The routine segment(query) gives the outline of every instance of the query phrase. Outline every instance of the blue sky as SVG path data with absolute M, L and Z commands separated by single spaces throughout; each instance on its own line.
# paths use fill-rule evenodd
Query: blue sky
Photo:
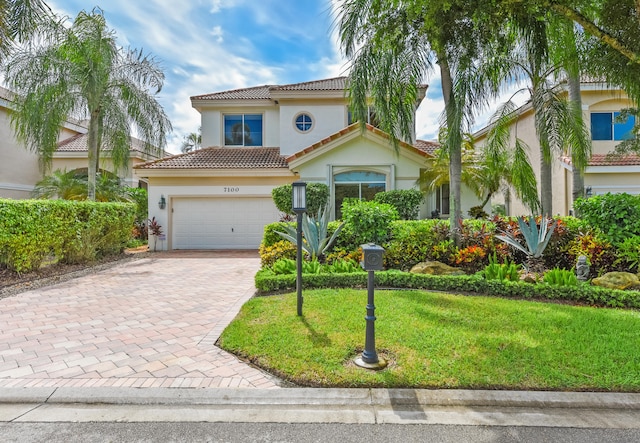
M 189 0 L 180 2 L 175 0 L 113 0 L 88 2 L 84 0 L 47 0 L 47 4 L 57 13 L 73 18 L 82 10 L 90 11 L 95 6 L 101 8 L 111 28 L 115 30 L 119 45 L 143 50 L 160 61 L 166 76 L 165 85 L 158 98 L 173 123 L 174 131 L 169 138 L 168 150 L 177 154 L 183 136 L 197 130 L 201 116 L 190 105 L 189 96 L 231 89 L 268 84 L 284 84 L 321 79 L 347 74 L 348 65 L 341 55 L 333 26 L 333 11 L 338 0 Z M 417 122 L 417 137 L 429 140 L 437 137 L 438 120 L 443 107 L 438 77 L 432 77 L 426 82 L 432 85 L 418 111 Z

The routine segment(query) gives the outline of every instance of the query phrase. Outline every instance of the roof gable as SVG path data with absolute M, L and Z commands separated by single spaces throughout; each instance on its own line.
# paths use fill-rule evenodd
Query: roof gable
M 383 140 L 390 145 L 391 137 L 386 133 L 371 125 L 366 124 L 363 132 L 359 123 L 353 123 L 353 124 L 285 158 L 290 167 L 296 167 L 343 144 L 347 141 L 359 136 L 363 136 L 369 138 L 376 138 Z M 400 153 L 411 154 L 426 158 L 430 158 L 434 156 L 425 149 L 420 149 L 406 142 L 399 141 L 398 145 Z

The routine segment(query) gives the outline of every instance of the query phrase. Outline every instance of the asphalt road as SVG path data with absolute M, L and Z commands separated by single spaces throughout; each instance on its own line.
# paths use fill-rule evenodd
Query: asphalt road
M 447 425 L 402 425 L 316 424 L 249 423 L 174 423 L 0 423 L 0 439 L 4 442 L 54 443 L 93 442 L 275 442 L 338 442 L 342 443 L 359 442 L 413 442 L 464 443 L 542 442 L 585 443 L 593 442 L 624 443 L 640 441 L 640 429 L 587 429 L 536 427 L 461 426 Z

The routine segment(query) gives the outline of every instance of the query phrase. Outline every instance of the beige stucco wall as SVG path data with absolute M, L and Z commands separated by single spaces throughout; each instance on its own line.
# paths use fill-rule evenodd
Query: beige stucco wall
M 625 108 L 634 106 L 627 98 L 623 91 L 606 89 L 601 85 L 588 85 L 583 85 L 582 96 L 583 118 L 588 129 L 590 129 L 590 112 L 618 111 Z M 615 168 L 605 173 L 595 173 L 593 168 L 588 168 L 585 174 L 585 187 L 592 186 L 594 194 L 609 192 L 633 192 L 640 184 L 640 172 L 622 172 L 622 168 Z M 568 215 L 572 209 L 572 184 L 573 174 L 571 166 L 562 164 L 559 158 L 561 153 L 554 153 L 552 162 L 553 214 Z M 540 158 L 539 145 L 534 126 L 533 111 L 527 110 L 520 118 L 517 123 L 512 129 L 512 144 L 515 139 L 515 134 L 529 146 L 529 157 L 539 182 L 540 174 Z M 619 142 L 613 141 L 592 141 L 592 150 L 593 154 L 605 154 L 611 152 Z M 512 193 L 509 215 L 521 215 L 528 214 L 528 210 Z M 504 195 L 498 195 L 492 200 L 492 204 L 505 203 Z M 485 140 L 486 133 L 482 133 L 477 139 L 477 145 L 481 147 Z M 538 182 L 538 194 L 541 188 Z
M 29 198 L 31 192 L 35 183 L 42 177 L 39 168 L 37 155 L 29 151 L 17 142 L 10 127 L 9 117 L 5 108 L 0 106 L 0 198 L 11 198 L 20 199 Z
M 280 102 L 280 134 L 282 134 L 280 142 L 281 153 L 284 155 L 291 155 L 341 130 L 347 126 L 347 107 L 344 101 L 339 101 L 333 100 L 331 101 L 300 102 L 294 101 Z M 296 116 L 303 112 L 308 114 L 312 117 L 313 125 L 310 131 L 302 133 L 295 128 L 294 122 Z

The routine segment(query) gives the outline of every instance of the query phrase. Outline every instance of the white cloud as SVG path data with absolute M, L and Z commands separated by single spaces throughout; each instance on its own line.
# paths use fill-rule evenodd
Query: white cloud
M 216 43 L 222 43 L 223 41 L 223 32 L 221 26 L 214 26 L 210 33 L 215 39 Z

